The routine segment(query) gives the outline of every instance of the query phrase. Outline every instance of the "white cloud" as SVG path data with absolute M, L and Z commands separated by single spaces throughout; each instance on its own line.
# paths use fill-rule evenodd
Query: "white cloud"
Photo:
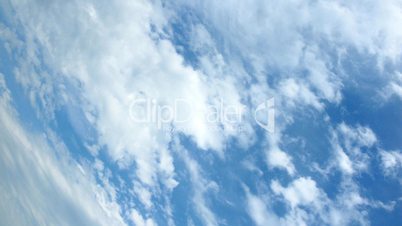
M 276 168 L 275 167 L 282 169 L 284 169 L 290 174 L 288 175 L 293 175 L 295 172 L 295 168 L 293 164 L 290 156 L 285 152 L 278 149 L 273 149 L 268 151 L 267 156 L 268 166 L 272 168 Z
M 310 178 L 305 178 L 301 177 L 292 182 L 292 184 L 285 188 L 280 185 L 279 182 L 274 180 L 271 184 L 271 188 L 276 195 L 281 194 L 290 204 L 293 208 L 299 205 L 307 205 L 313 202 L 316 202 L 320 197 L 320 192 L 316 185 L 316 182 Z
M 282 130 L 284 126 L 285 125 L 276 123 L 275 133 L 273 134 L 269 134 L 267 135 L 268 145 L 267 149 L 265 151 L 267 167 L 271 169 L 276 168 L 284 170 L 290 175 L 292 176 L 297 173 L 297 171 L 292 161 L 292 158 L 289 153 L 284 151 L 280 149 L 279 145 L 280 145 L 282 133 L 281 128 Z
M 246 188 L 247 203 L 249 215 L 257 225 L 294 225 L 294 226 L 315 224 L 339 226 L 344 225 L 348 225 L 352 223 L 357 223 L 361 225 L 368 225 L 366 207 L 371 206 L 377 208 L 384 208 L 384 204 L 371 202 L 361 196 L 356 185 L 351 181 L 343 181 L 341 185 L 341 192 L 333 199 L 329 199 L 323 190 L 321 190 L 313 179 L 306 177 L 301 177 L 292 181 L 286 186 L 281 185 L 278 180 L 273 180 L 270 185 L 273 195 L 265 194 L 259 196 L 251 194 Z M 283 216 L 276 215 L 271 206 L 272 200 L 276 197 L 281 197 L 285 205 L 289 207 Z M 390 208 L 386 204 L 385 208 Z
M 346 146 L 348 149 L 353 149 L 352 145 L 357 145 L 359 147 L 370 147 L 374 145 L 377 141 L 376 135 L 374 133 L 370 128 L 361 126 L 359 125 L 354 128 L 344 123 L 342 123 L 338 126 L 338 130 L 343 137 L 344 138 L 344 142 Z
M 391 78 L 388 84 L 383 90 L 381 93 L 384 99 L 387 99 L 395 95 L 396 96 L 401 99 L 402 99 L 402 73 L 400 72 L 396 72 Z
M 152 219 L 150 218 L 144 219 L 137 211 L 133 209 L 130 216 L 132 221 L 134 222 L 135 226 L 154 226 L 156 225 Z
M 71 2 L 40 4 L 36 2 L 15 1 L 10 3 L 16 15 L 7 15 L 24 30 L 20 31 L 27 44 L 9 44 L 24 53 L 15 72 L 16 78 L 26 89 L 33 105 L 42 109 L 45 117 L 51 119 L 58 104 L 82 106 L 86 119 L 98 131 L 100 143 L 93 146 L 91 153 L 96 156 L 100 146 L 105 145 L 111 157 L 123 167 L 135 165 L 138 182 L 134 188 L 145 206 L 152 207 L 152 197 L 158 194 L 158 182 L 160 178 L 170 192 L 178 183 L 175 179 L 175 169 L 169 146 L 177 133 L 160 131 L 155 124 L 135 124 L 129 120 L 129 107 L 135 97 L 157 98 L 159 104 L 173 105 L 173 99 L 182 98 L 194 104 L 190 111 L 192 118 L 188 123 L 171 123 L 169 127 L 192 138 L 200 149 L 213 149 L 223 158 L 227 141 L 234 137 L 246 148 L 256 140 L 251 120 L 245 116 L 242 125 L 246 129 L 239 133 L 231 123 L 210 123 L 205 120 L 207 106 L 219 104 L 216 97 L 222 98 L 225 104 L 242 108 L 249 102 L 252 108 L 274 94 L 279 101 L 276 107 L 283 115 L 277 129 L 277 133 L 266 150 L 266 159 L 268 166 L 284 169 L 292 176 L 297 173 L 290 154 L 279 148 L 283 130 L 292 122 L 292 110 L 300 106 L 323 111 L 327 102 L 337 103 L 341 100 L 342 76 L 332 71 L 331 52 L 352 48 L 375 55 L 381 65 L 384 60 L 397 61 L 401 54 L 402 29 L 395 29 L 394 22 L 402 18 L 398 1 L 376 2 L 362 6 L 358 3 L 333 1 L 291 1 L 269 2 L 254 1 L 242 2 L 192 1 L 178 4 L 188 5 L 202 17 L 209 28 L 197 23 L 191 34 L 189 47 L 197 51 L 199 64 L 197 69 L 184 64 L 184 57 L 177 53 L 174 45 L 168 39 L 160 38 L 168 36 L 170 11 L 155 1 L 150 2 L 141 0 L 128 2 Z M 368 156 L 361 152 L 361 148 L 370 148 L 377 143 L 374 133 L 368 128 L 362 126 L 352 127 L 342 124 L 334 132 L 333 146 L 339 168 L 348 176 L 367 168 Z M 202 177 L 200 166 L 189 156 L 185 157 L 195 190 L 195 205 L 205 224 L 216 225 L 217 220 L 205 201 L 205 186 L 213 186 Z M 317 189 L 312 180 L 295 180 L 288 188 L 277 185 L 277 194 L 283 195 L 294 207 L 301 203 L 310 203 L 313 198 L 305 195 L 299 184 L 306 184 L 308 190 Z M 271 222 L 264 218 L 273 216 L 260 198 L 250 195 L 249 202 L 250 213 L 257 224 L 265 225 Z M 307 212 L 297 207 L 284 222 L 305 224 Z M 334 207 L 329 218 L 341 225 L 352 218 L 342 218 L 343 210 Z M 133 211 L 131 215 L 135 223 L 145 225 L 153 221 Z M 15 39 L 7 29 L 0 29 L 0 35 Z M 389 83 L 394 92 L 399 93 L 399 83 Z M 41 68 L 41 63 L 50 69 L 51 75 Z M 71 89 L 61 86 L 61 82 L 71 84 Z M 328 49 L 322 48 L 321 43 L 329 43 Z M 350 208 L 362 204 L 356 201 Z M 210 29 L 218 34 L 210 35 Z
M 318 97 L 302 82 L 296 80 L 292 78 L 291 78 L 281 81 L 281 82 L 278 89 L 280 93 L 285 97 L 288 102 L 285 104 L 291 105 L 291 107 L 311 106 L 319 110 L 323 110 L 323 105 L 320 101 Z
M 264 63 L 275 65 L 291 67 L 298 64 L 304 47 L 309 45 L 313 41 L 321 41 L 318 39 L 326 39 L 331 43 L 355 47 L 361 51 L 368 51 L 381 57 L 387 57 L 395 61 L 400 55 L 402 51 L 397 47 L 401 44 L 402 29 L 395 29 L 393 21 L 401 21 L 402 14 L 400 10 L 401 6 L 398 0 L 383 2 L 370 1 L 362 7 L 359 2 L 335 1 L 299 1 L 263 2 L 255 0 L 238 4 L 234 1 L 228 1 L 222 4 L 214 1 L 195 1 L 182 3 L 191 7 L 202 15 L 208 15 L 207 20 L 214 28 L 218 29 L 231 46 L 236 46 L 245 51 L 242 55 L 253 57 L 265 58 Z M 305 38 L 302 31 L 310 31 L 309 42 Z
M 304 226 L 308 225 L 307 220 L 308 220 L 308 216 L 305 211 L 299 208 L 294 208 L 284 216 L 280 217 L 276 215 L 270 206 L 270 200 L 252 194 L 246 189 L 247 206 L 247 210 L 250 216 L 256 225 L 261 226 L 271 226 L 269 225 L 278 226 Z
M 268 210 L 264 201 L 259 198 L 259 197 L 252 194 L 248 191 L 247 194 L 247 205 L 249 214 L 257 226 L 277 226 L 281 225 L 280 220 L 275 214 Z
M 370 159 L 370 155 L 365 151 L 363 151 L 363 148 L 371 148 L 377 143 L 377 139 L 375 134 L 369 127 L 365 127 L 360 125 L 352 126 L 342 123 L 337 126 L 336 130 L 332 131 L 332 135 L 331 142 L 334 155 L 340 170 L 347 175 L 352 175 L 357 172 L 360 172 L 368 170 Z M 332 165 L 328 166 L 332 168 Z
M 402 86 L 399 84 L 395 82 L 391 82 L 389 86 L 388 88 L 387 86 L 388 89 L 394 91 L 392 92 L 398 96 L 398 97 L 402 98 Z
M 212 35 L 206 35 L 207 30 L 214 32 L 213 38 L 225 60 L 233 68 L 244 68 L 242 62 L 246 62 L 249 74 L 246 79 L 238 75 L 243 81 L 253 83 L 251 78 L 255 79 L 260 87 L 270 79 L 270 87 L 265 87 L 250 95 L 251 99 L 255 99 L 259 95 L 275 94 L 290 106 L 301 105 L 311 106 L 322 110 L 327 102 L 339 103 L 342 97 L 343 82 L 347 83 L 352 75 L 344 74 L 342 67 L 339 63 L 350 57 L 349 50 L 357 50 L 358 54 L 369 54 L 377 58 L 380 70 L 386 61 L 397 64 L 400 60 L 401 52 L 402 29 L 395 29 L 393 21 L 398 21 L 402 19 L 401 5 L 398 0 L 384 2 L 368 1 L 363 8 L 360 3 L 347 1 L 284 1 L 276 2 L 255 0 L 239 3 L 233 0 L 222 3 L 211 0 L 207 1 L 181 1 L 170 4 L 179 11 L 183 5 L 193 10 L 200 20 L 207 27 L 201 32 L 209 41 Z M 395 84 L 391 84 L 394 90 L 399 90 Z M 289 111 L 278 106 L 278 110 Z
M 159 130 L 156 124 L 140 124 L 130 121 L 129 108 L 134 98 L 143 97 L 155 99 L 161 104 L 173 106 L 175 100 L 182 99 L 191 104 L 190 119 L 185 123 L 173 123 L 167 126 L 173 126 L 177 132 L 181 132 L 192 138 L 200 148 L 216 150 L 221 155 L 228 137 L 240 135 L 232 124 L 209 122 L 205 119 L 209 104 L 218 105 L 216 97 L 224 98 L 224 105 L 243 107 L 234 82 L 227 76 L 220 80 L 218 65 L 211 66 L 211 70 L 205 70 L 209 76 L 184 64 L 183 57 L 179 55 L 169 40 L 157 37 L 165 35 L 162 31 L 167 20 L 157 4 L 144 1 L 107 3 L 108 11 L 102 10 L 102 5 L 87 1 L 84 8 L 73 2 L 56 5 L 43 6 L 34 2 L 11 2 L 12 6 L 16 12 L 15 20 L 23 26 L 27 41 L 25 48 L 32 51 L 20 60 L 29 67 L 17 70 L 18 80 L 29 90 L 34 91 L 44 87 L 39 97 L 33 96 L 32 106 L 39 106 L 35 100 L 39 98 L 48 112 L 47 117 L 51 118 L 51 113 L 56 107 L 53 102 L 58 102 L 51 95 L 59 85 L 57 79 L 32 73 L 39 63 L 33 63 L 31 59 L 37 59 L 35 52 L 40 52 L 47 67 L 62 76 L 60 80 L 78 86 L 71 89 L 82 93 L 63 93 L 76 105 L 81 105 L 85 115 L 96 129 L 100 137 L 101 145 L 106 145 L 112 157 L 124 167 L 135 161 L 137 169 L 137 176 L 146 185 L 153 186 L 159 171 L 163 171 L 167 178 L 173 178 L 174 172 L 172 164 L 158 163 L 160 154 L 164 159 L 169 159 L 169 152 L 160 152 L 166 149 L 174 133 Z M 167 186 L 172 187 L 175 182 L 171 179 L 166 179 Z M 48 82 L 42 84 L 41 78 Z M 29 78 L 26 74 L 33 74 Z M 119 12 L 117 16 L 114 12 Z
M 336 154 L 338 163 L 341 170 L 343 172 L 350 175 L 354 173 L 353 164 L 349 157 L 345 153 L 340 146 L 336 146 Z
M 133 189 L 135 194 L 146 209 L 150 209 L 153 205 L 151 198 L 152 198 L 152 194 L 149 188 L 143 186 L 139 183 L 134 182 L 134 187 Z
M 398 172 L 402 172 L 402 153 L 399 151 L 390 151 L 380 150 L 379 154 L 381 159 L 382 165 L 381 165 L 384 172 L 388 175 L 398 175 Z
M 218 185 L 213 181 L 211 181 L 205 178 L 199 164 L 193 159 L 189 155 L 183 146 L 175 141 L 176 150 L 180 156 L 183 160 L 187 169 L 192 186 L 193 197 L 192 198 L 192 202 L 194 205 L 200 219 L 205 225 L 211 226 L 215 225 L 219 225 L 219 221 L 213 212 L 208 205 L 208 200 L 207 196 L 208 192 L 214 192 L 219 189 Z
M 11 106 L 9 93 L 4 82 L 3 76 L 0 76 L 0 90 L 5 90 L 0 97 L 0 122 L 1 126 L 0 137 L 1 152 L 0 157 L 0 225 L 125 225 L 120 212 L 120 208 L 114 199 L 109 198 L 109 193 L 95 182 L 94 177 L 86 173 L 69 155 L 64 145 L 58 141 L 50 131 L 45 134 L 37 134 L 33 132 L 29 132 L 23 127 L 15 116 L 16 112 Z
M 223 99 L 222 104 L 239 108 L 243 107 L 237 84 L 225 68 L 224 63 L 219 64 L 205 57 L 203 70 L 197 70 L 185 65 L 183 57 L 178 54 L 170 40 L 161 38 L 166 35 L 163 30 L 167 20 L 158 5 L 146 1 L 102 3 L 88 1 L 79 3 L 74 2 L 65 2 L 61 4 L 39 4 L 35 2 L 10 2 L 11 6 L 16 13 L 11 19 L 24 30 L 18 31 L 23 34 L 24 46 L 18 48 L 23 54 L 18 56 L 20 64 L 15 73 L 17 81 L 30 93 L 33 107 L 47 113 L 42 115 L 48 120 L 52 120 L 54 111 L 58 105 L 68 108 L 80 107 L 83 115 L 73 116 L 82 118 L 78 122 L 85 121 L 96 129 L 100 143 L 88 145 L 92 155 L 98 155 L 100 147 L 105 146 L 110 155 L 122 168 L 134 166 L 136 175 L 133 191 L 140 202 L 151 212 L 153 196 L 165 195 L 157 182 L 162 182 L 169 192 L 178 184 L 175 178 L 175 169 L 169 144 L 174 136 L 180 133 L 187 135 L 202 149 L 210 149 L 216 151 L 221 157 L 227 141 L 230 137 L 242 135 L 241 143 L 245 146 L 249 145 L 252 137 L 246 134 L 253 132 L 247 124 L 243 125 L 246 130 L 237 132 L 235 125 L 224 122 L 208 122 L 205 118 L 209 105 L 220 105 L 219 98 Z M 175 100 L 180 99 L 191 104 L 189 121 L 185 123 L 172 123 L 167 126 L 177 132 L 161 130 L 154 124 L 140 124 L 130 121 L 130 105 L 134 99 L 144 97 L 157 100 L 159 104 L 173 106 Z M 209 225 L 216 225 L 217 220 L 204 201 L 204 187 L 206 182 L 199 183 L 194 179 L 196 193 L 195 202 L 202 219 Z M 189 167 L 193 177 L 200 178 L 197 167 Z M 52 95 L 63 89 L 61 98 Z M 59 89 L 60 85 L 71 86 Z M 45 67 L 53 73 L 46 73 Z M 228 74 L 222 78 L 221 73 Z M 207 185 L 214 187 L 212 182 Z
M 329 67 L 326 64 L 325 58 L 321 55 L 319 47 L 314 46 L 306 50 L 304 57 L 304 63 L 309 71 L 309 80 L 313 88 L 316 89 L 319 97 L 335 103 L 339 103 L 341 99 L 341 92 L 340 94 L 341 85 L 340 78 L 337 78 L 337 76 L 331 72 Z

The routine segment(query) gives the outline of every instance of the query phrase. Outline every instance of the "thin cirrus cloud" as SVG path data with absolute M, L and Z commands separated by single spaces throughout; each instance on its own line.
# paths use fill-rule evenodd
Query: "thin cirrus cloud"
M 1 164 L 0 168 L 1 188 L 0 225 L 121 225 L 125 225 L 118 206 L 114 200 L 108 198 L 108 191 L 98 187 L 93 177 L 83 174 L 78 165 L 72 164 L 64 145 L 54 138 L 51 131 L 47 134 L 38 134 L 27 130 L 15 116 L 16 111 L 11 104 L 10 93 L 4 82 L 4 77 L 0 73 L 0 87 L 2 91 L 0 99 L 1 128 Z M 56 154 L 61 158 L 57 159 Z

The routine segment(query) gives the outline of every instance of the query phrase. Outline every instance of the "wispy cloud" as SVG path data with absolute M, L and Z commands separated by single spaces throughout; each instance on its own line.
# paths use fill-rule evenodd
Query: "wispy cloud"
M 98 186 L 93 177 L 84 173 L 78 163 L 71 158 L 67 149 L 51 132 L 44 134 L 30 131 L 24 127 L 16 116 L 16 112 L 12 105 L 12 100 L 9 95 L 8 89 L 5 85 L 4 78 L 0 75 L 0 90 L 3 90 L 0 97 L 0 122 L 1 126 L 0 137 L 1 150 L 0 159 L 0 189 L 0 224 L 5 225 L 125 225 L 119 206 L 114 199 L 109 198 L 107 190 Z

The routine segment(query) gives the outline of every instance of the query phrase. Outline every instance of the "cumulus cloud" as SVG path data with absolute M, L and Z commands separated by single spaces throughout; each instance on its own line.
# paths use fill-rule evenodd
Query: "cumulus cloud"
M 212 63 L 211 59 L 205 58 L 203 70 L 197 70 L 185 64 L 182 56 L 177 53 L 175 48 L 163 31 L 166 20 L 158 5 L 143 1 L 131 2 L 119 1 L 114 3 L 86 1 L 88 2 L 67 2 L 61 5 L 49 3 L 45 6 L 36 2 L 10 2 L 9 6 L 17 13 L 8 19 L 21 26 L 22 39 L 24 46 L 13 46 L 23 54 L 15 54 L 20 63 L 15 71 L 15 77 L 31 98 L 31 104 L 45 120 L 54 120 L 54 112 L 59 105 L 69 109 L 81 108 L 82 112 L 74 111 L 72 123 L 79 123 L 83 122 L 95 128 L 100 143 L 88 146 L 94 156 L 98 155 L 100 147 L 105 146 L 109 154 L 122 168 L 135 167 L 135 178 L 133 192 L 149 212 L 153 205 L 152 200 L 155 195 L 162 195 L 159 182 L 170 191 L 179 183 L 174 179 L 175 171 L 169 145 L 174 135 L 183 134 L 194 140 L 199 148 L 214 150 L 221 156 L 227 141 L 231 136 L 239 135 L 236 126 L 227 120 L 209 121 L 206 118 L 210 105 L 220 107 L 220 104 L 238 109 L 244 108 L 234 83 L 228 75 L 221 79 L 219 74 L 224 72 L 223 65 Z M 132 102 L 142 98 L 155 101 L 157 107 L 164 106 L 175 107 L 176 99 L 191 105 L 188 109 L 190 118 L 183 123 L 169 122 L 160 130 L 158 123 L 134 123 L 129 113 Z M 202 219 L 209 225 L 217 225 L 213 214 L 204 203 L 204 182 L 200 183 L 197 163 L 190 161 L 189 170 L 195 185 L 195 202 Z M 138 217 L 134 211 L 132 215 L 134 221 L 147 224 L 148 220 Z M 251 139 L 245 136 L 241 143 L 247 146 Z M 242 134 L 246 135 L 247 131 L 243 129 Z M 83 125 L 76 125 L 75 129 Z
M 353 223 L 357 223 L 363 225 L 369 225 L 367 210 L 372 208 L 378 209 L 392 210 L 395 202 L 385 203 L 365 197 L 358 183 L 354 179 L 357 172 L 369 172 L 370 156 L 366 150 L 372 148 L 377 144 L 377 137 L 370 128 L 359 125 L 353 126 L 342 123 L 331 130 L 332 137 L 330 140 L 332 145 L 330 149 L 332 155 L 328 160 L 329 162 L 322 173 L 327 177 L 331 175 L 334 168 L 338 169 L 342 174 L 340 180 L 340 184 L 334 185 L 337 191 L 335 197 L 329 198 L 327 194 L 319 185 L 316 181 L 309 177 L 299 177 L 291 180 L 287 185 L 283 185 L 280 180 L 274 179 L 270 181 L 270 190 L 258 195 L 252 195 L 248 189 L 246 192 L 249 215 L 257 225 L 307 225 L 319 223 L 323 225 L 345 225 Z M 275 150 L 271 149 L 268 153 L 272 161 L 276 159 L 278 164 L 273 164 L 273 166 L 285 169 L 293 176 L 299 175 L 291 172 L 297 172 L 288 155 L 282 151 L 275 156 Z M 390 172 L 394 171 L 400 167 L 398 152 L 389 152 L 381 151 L 380 154 L 382 161 L 382 165 L 385 172 Z M 280 216 L 275 213 L 272 205 L 278 196 L 287 207 L 285 214 Z
M 366 199 L 359 194 L 358 189 L 353 183 L 345 182 L 342 186 L 341 191 L 335 199 L 329 199 L 325 193 L 317 184 L 313 179 L 306 177 L 301 177 L 292 181 L 286 186 L 281 185 L 279 181 L 273 180 L 270 185 L 273 195 L 266 194 L 257 196 L 246 190 L 246 194 L 249 213 L 254 222 L 258 225 L 309 225 L 313 224 L 341 226 L 356 223 L 363 225 L 369 225 L 365 209 L 371 206 L 377 208 L 389 208 L 381 203 L 372 202 Z M 275 213 L 271 203 L 279 196 L 284 204 L 289 207 L 283 215 L 279 216 Z
M 17 69 L 16 74 L 19 82 L 28 90 L 40 90 L 43 86 L 43 94 L 32 93 L 33 100 L 40 99 L 50 118 L 56 104 L 65 104 L 51 95 L 59 86 L 61 80 L 78 87 L 69 87 L 69 91 L 75 89 L 83 94 L 64 92 L 64 96 L 72 102 L 83 106 L 83 113 L 96 129 L 102 144 L 107 146 L 111 156 L 123 166 L 130 165 L 133 160 L 136 164 L 139 180 L 148 185 L 154 185 L 158 171 L 158 159 L 161 150 L 166 149 L 172 137 L 171 128 L 192 138 L 200 148 L 222 152 L 228 137 L 238 135 L 234 126 L 224 121 L 213 122 L 206 120 L 209 105 L 219 105 L 218 97 L 223 99 L 222 103 L 239 109 L 243 106 L 232 81 L 228 77 L 221 79 L 212 74 L 220 71 L 213 66 L 206 77 L 203 71 L 198 71 L 184 64 L 183 57 L 177 53 L 171 42 L 165 38 L 162 30 L 167 19 L 158 6 L 144 1 L 129 3 L 121 1 L 111 4 L 107 3 L 108 7 L 113 10 L 103 11 L 101 3 L 95 4 L 89 1 L 82 7 L 76 2 L 65 3 L 65 6 L 50 4 L 46 7 L 34 2 L 11 2 L 11 6 L 16 12 L 15 21 L 23 25 L 26 42 L 25 49 L 32 49 L 32 53 L 26 54 L 21 61 L 28 66 L 25 70 Z M 161 131 L 157 122 L 141 124 L 131 122 L 129 112 L 132 102 L 142 98 L 156 101 L 156 105 L 173 107 L 177 100 L 191 104 L 189 111 L 190 118 L 182 123 L 170 122 L 166 123 L 167 130 Z M 36 70 L 39 64 L 29 59 L 39 59 L 34 51 L 39 49 L 46 62 L 46 66 L 59 75 L 60 80 L 48 75 L 46 71 L 37 75 L 31 72 Z M 172 165 L 165 161 L 160 166 L 167 168 L 161 170 L 173 177 Z M 110 19 L 112 12 L 119 12 L 113 20 Z M 32 100 L 32 105 L 38 107 L 38 103 Z M 162 152 L 163 156 L 169 155 L 169 152 Z M 38 82 L 44 78 L 45 83 Z M 77 15 L 72 18 L 67 15 Z M 26 74 L 33 74 L 29 78 Z M 61 12 L 64 16 L 60 17 Z
M 295 172 L 295 168 L 293 164 L 290 156 L 285 152 L 278 149 L 272 149 L 274 150 L 269 150 L 267 156 L 268 166 L 272 168 L 276 168 L 275 167 L 279 168 L 284 169 L 291 175 L 293 175 Z
M 280 185 L 278 181 L 273 181 L 271 184 L 271 188 L 275 194 L 281 194 L 290 204 L 293 208 L 299 205 L 307 205 L 315 201 L 319 198 L 319 190 L 316 186 L 316 182 L 308 178 L 300 178 L 292 182 L 292 183 L 288 188 L 284 188 Z

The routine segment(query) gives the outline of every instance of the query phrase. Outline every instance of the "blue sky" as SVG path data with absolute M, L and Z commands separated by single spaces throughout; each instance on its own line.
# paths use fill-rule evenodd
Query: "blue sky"
M 133 225 L 142 226 L 165 225 L 262 225 L 402 225 L 402 30 L 398 26 L 402 20 L 402 3 L 397 0 L 385 1 L 240 1 L 158 1 L 67 1 L 61 2 L 0 0 L 0 225 Z

